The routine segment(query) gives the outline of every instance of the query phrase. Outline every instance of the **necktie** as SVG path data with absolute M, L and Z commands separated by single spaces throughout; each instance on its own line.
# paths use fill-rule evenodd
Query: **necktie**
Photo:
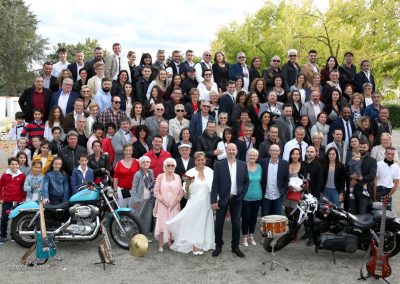
M 179 69 L 180 65 L 178 65 L 180 64 L 176 65 L 177 73 L 178 75 L 179 73 Z
M 303 159 L 302 150 L 302 143 L 300 142 L 298 143 L 299 147 L 300 155 L 302 160 L 305 160 Z
M 122 58 L 118 57 L 118 73 L 121 69 L 121 59 Z
M 349 141 L 349 139 L 351 135 L 349 126 L 349 122 L 346 123 L 346 128 L 347 132 L 346 135 L 345 140 Z

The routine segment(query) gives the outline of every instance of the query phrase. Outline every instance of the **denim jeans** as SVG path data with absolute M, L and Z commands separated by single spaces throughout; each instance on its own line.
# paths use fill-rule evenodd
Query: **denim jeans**
M 9 221 L 8 216 L 6 213 L 6 211 L 11 210 L 13 207 L 13 203 L 11 202 L 3 202 L 2 206 L 1 219 L 1 228 L 0 237 L 6 238 L 7 236 L 7 231 L 8 219 Z
M 329 200 L 334 204 L 337 206 L 341 205 L 340 204 L 339 199 L 339 194 L 336 188 L 325 188 L 325 190 L 323 192 L 323 196 L 327 198 Z
M 273 200 L 271 200 L 264 198 L 262 200 L 261 208 L 262 216 L 273 215 L 282 215 L 282 206 L 283 198 L 282 196 L 277 199 Z

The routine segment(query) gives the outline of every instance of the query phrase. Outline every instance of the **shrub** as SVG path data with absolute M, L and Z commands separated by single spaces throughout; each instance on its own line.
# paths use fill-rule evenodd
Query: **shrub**
M 399 128 L 400 126 L 400 105 L 398 104 L 386 104 L 388 105 L 384 105 L 389 109 L 389 120 L 392 122 L 393 128 Z

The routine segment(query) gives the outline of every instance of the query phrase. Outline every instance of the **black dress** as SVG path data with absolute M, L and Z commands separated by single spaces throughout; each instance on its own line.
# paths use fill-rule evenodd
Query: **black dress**
M 217 85 L 219 89 L 222 89 L 222 91 L 226 91 L 226 82 L 228 81 L 229 77 L 229 64 L 227 63 L 226 62 L 224 67 L 219 66 L 216 62 L 212 66 L 214 81 Z

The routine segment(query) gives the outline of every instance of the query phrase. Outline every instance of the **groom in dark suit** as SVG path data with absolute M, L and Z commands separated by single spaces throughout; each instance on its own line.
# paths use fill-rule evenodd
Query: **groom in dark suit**
M 245 162 L 235 159 L 238 151 L 236 144 L 230 143 L 227 147 L 227 159 L 217 162 L 214 167 L 214 174 L 211 193 L 211 209 L 216 210 L 215 233 L 215 239 L 216 247 L 211 256 L 216 257 L 221 253 L 223 244 L 223 229 L 225 218 L 228 208 L 230 210 L 232 226 L 232 238 L 231 245 L 233 253 L 240 257 L 244 257 L 244 254 L 239 250 L 240 230 L 240 223 L 242 200 L 248 189 L 249 181 L 247 166 Z

